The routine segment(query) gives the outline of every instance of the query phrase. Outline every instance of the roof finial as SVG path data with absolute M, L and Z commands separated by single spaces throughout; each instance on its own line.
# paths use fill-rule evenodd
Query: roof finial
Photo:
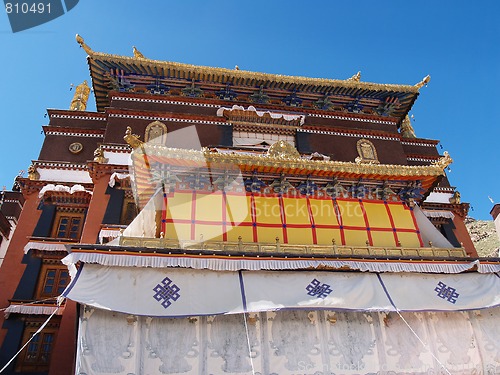
M 134 46 L 133 47 L 133 53 L 135 58 L 145 58 L 143 54 Z
M 83 38 L 78 34 L 76 34 L 76 40 L 79 45 L 83 48 L 88 55 L 92 55 L 94 53 L 92 49 L 86 44 L 85 43 Z
M 132 128 L 129 126 L 128 126 L 125 133 L 124 140 L 134 149 L 142 146 L 143 144 L 144 143 L 140 140 L 138 135 L 132 133 Z
M 416 84 L 414 86 L 418 88 L 419 89 L 423 87 L 423 86 L 428 84 L 429 83 L 431 78 L 430 75 L 427 75 L 427 76 L 423 78 L 423 80 Z
M 439 159 L 433 162 L 432 165 L 436 166 L 443 170 L 450 165 L 453 161 L 453 159 L 452 159 L 447 151 L 446 150 L 443 154 L 443 156 Z
M 416 138 L 416 134 L 411 124 L 410 116 L 406 115 L 402 122 L 400 130 L 401 136 L 404 138 Z
M 346 80 L 349 81 L 360 82 L 361 76 L 361 71 L 359 71 L 351 77 Z
M 85 111 L 90 92 L 90 88 L 86 80 L 84 80 L 81 84 L 76 87 L 74 96 L 71 102 L 70 106 L 70 110 L 79 111 Z
M 239 66 L 237 65 L 236 64 L 234 69 L 236 70 L 240 70 Z

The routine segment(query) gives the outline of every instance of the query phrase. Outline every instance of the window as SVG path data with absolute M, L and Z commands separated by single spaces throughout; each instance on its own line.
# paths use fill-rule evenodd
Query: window
M 235 130 L 233 133 L 233 146 L 243 147 L 261 147 L 266 148 L 279 140 L 283 140 L 289 143 L 295 147 L 295 136 L 293 135 L 276 134 L 268 133 L 263 133 L 243 131 L 239 131 Z
M 40 275 L 40 281 L 38 285 L 38 289 L 37 298 L 45 298 L 56 297 L 60 296 L 68 284 L 70 279 L 68 269 L 63 266 L 61 267 L 53 265 L 43 265 Z
M 52 237 L 55 238 L 71 239 L 76 241 L 80 239 L 81 231 L 83 224 L 83 214 L 77 213 L 61 212 L 57 212 L 56 215 L 53 228 Z
M 50 362 L 50 358 L 53 350 L 56 336 L 56 329 L 52 327 L 48 327 L 43 329 L 40 333 L 35 336 L 21 353 L 16 363 L 16 372 L 41 372 L 48 371 Z M 32 323 L 26 325 L 23 337 L 22 344 L 23 345 L 29 340 L 38 329 L 43 322 Z
M 126 198 L 123 203 L 123 205 L 120 222 L 121 225 L 129 225 L 137 215 L 137 209 L 134 201 L 135 200 Z

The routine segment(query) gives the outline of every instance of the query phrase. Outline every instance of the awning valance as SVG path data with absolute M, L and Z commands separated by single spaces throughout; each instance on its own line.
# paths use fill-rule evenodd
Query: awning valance
M 454 275 L 430 274 L 381 274 L 350 272 L 294 271 L 289 272 L 241 271 L 236 272 L 199 270 L 177 268 L 167 269 L 124 267 L 107 267 L 85 263 L 63 295 L 69 299 L 94 307 L 136 315 L 170 317 L 228 314 L 234 313 L 267 311 L 295 308 L 365 311 L 451 311 L 487 308 L 500 305 L 500 277 L 495 274 L 479 274 L 475 273 Z
M 478 260 L 427 260 L 393 259 L 372 259 L 361 257 L 354 258 L 348 257 L 325 257 L 283 256 L 251 255 L 245 256 L 231 255 L 204 255 L 194 251 L 170 251 L 153 253 L 148 251 L 137 251 L 131 252 L 115 251 L 110 248 L 106 250 L 84 249 L 72 249 L 70 254 L 63 259 L 63 263 L 68 265 L 80 262 L 97 264 L 107 266 L 164 268 L 173 267 L 179 267 L 220 271 L 256 270 L 283 270 L 316 269 L 320 268 L 357 270 L 364 272 L 415 272 L 438 273 L 460 273 L 477 268 L 478 273 L 489 273 L 500 272 L 500 263 L 496 261 Z

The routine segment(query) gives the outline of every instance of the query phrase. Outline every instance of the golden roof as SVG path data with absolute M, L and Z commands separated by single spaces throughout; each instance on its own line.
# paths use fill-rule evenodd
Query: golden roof
M 165 77 L 214 83 L 223 85 L 230 83 L 235 86 L 242 85 L 252 87 L 264 86 L 273 89 L 307 91 L 319 95 L 331 94 L 335 89 L 335 93 L 354 97 L 362 93 L 375 92 L 398 93 L 403 106 L 403 113 L 407 113 L 417 96 L 420 88 L 430 81 L 430 76 L 425 77 L 422 81 L 414 85 L 383 84 L 359 81 L 358 74 L 347 79 L 335 79 L 315 78 L 256 72 L 234 69 L 200 66 L 175 62 L 154 60 L 145 57 L 141 54 L 134 53 L 134 57 L 116 55 L 93 51 L 84 41 L 82 37 L 77 34 L 76 40 L 88 55 L 90 70 L 92 75 L 98 110 L 102 110 L 108 103 L 106 95 L 110 90 L 109 73 L 111 69 L 118 69 L 127 73 L 132 72 L 146 76 Z

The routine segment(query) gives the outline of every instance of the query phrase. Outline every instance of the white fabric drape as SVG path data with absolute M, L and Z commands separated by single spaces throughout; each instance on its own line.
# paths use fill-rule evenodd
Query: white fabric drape
M 269 146 L 273 143 L 271 140 L 267 140 L 254 138 L 246 137 L 233 137 L 233 146 L 250 146 L 259 145 L 264 143 Z
M 242 300 L 238 273 L 234 272 L 193 271 L 188 269 L 154 269 L 119 267 L 105 267 L 89 264 L 85 264 L 81 269 L 69 288 L 65 291 L 64 296 L 73 300 L 103 309 L 139 315 L 174 317 L 180 316 L 224 314 L 233 311 L 242 311 Z
M 78 192 L 85 192 L 91 195 L 93 194 L 93 192 L 85 189 L 82 185 L 76 184 L 70 187 L 69 186 L 57 184 L 58 185 L 50 184 L 46 184 L 40 191 L 38 196 L 40 198 L 44 196 L 46 192 L 52 191 L 61 192 L 65 192 L 71 194 Z
M 121 231 L 118 229 L 101 229 L 99 233 L 99 241 L 102 245 L 104 238 L 110 238 L 114 239 L 120 236 L 121 235 Z
M 156 212 L 162 209 L 162 196 L 157 191 L 153 196 L 125 230 L 123 232 L 123 236 L 130 237 L 140 237 L 155 238 L 157 229 L 156 222 Z M 116 242 L 111 242 L 107 244 L 112 246 Z
M 233 105 L 232 108 L 220 107 L 217 111 L 217 116 L 222 118 L 224 111 L 234 111 L 232 110 L 241 111 L 254 112 L 260 117 L 267 115 L 274 119 L 280 119 L 282 118 L 287 121 L 291 121 L 300 119 L 300 125 L 303 125 L 305 121 L 305 115 L 300 115 L 275 112 L 267 111 L 257 111 L 255 107 L 249 106 L 246 110 L 243 106 Z
M 454 214 L 450 211 L 438 210 L 422 210 L 422 211 L 425 215 L 425 216 L 433 218 L 445 218 L 452 219 L 454 218 Z
M 116 182 L 116 180 L 123 180 L 131 177 L 130 174 L 126 173 L 122 173 L 114 172 L 110 177 L 108 184 L 112 189 L 115 186 Z
M 113 373 L 122 375 L 161 374 L 234 375 L 313 375 L 362 375 L 385 374 L 397 375 L 445 373 L 440 363 L 453 375 L 500 374 L 500 325 L 498 325 L 499 309 L 464 312 L 406 313 L 401 314 L 415 334 L 396 313 L 381 313 L 345 312 L 322 310 L 288 310 L 250 314 L 239 314 L 210 317 L 162 318 L 139 317 L 82 307 L 78 336 L 76 374 L 96 375 Z
M 428 246 L 429 242 L 432 242 L 432 245 L 439 248 L 453 248 L 453 246 L 436 228 L 430 221 L 421 209 L 416 205 L 413 210 L 421 236 L 425 246 Z
M 221 258 L 211 257 L 199 257 L 195 255 L 171 254 L 115 254 L 107 252 L 81 252 L 74 250 L 61 261 L 67 265 L 79 262 L 92 263 L 108 266 L 141 267 L 153 267 L 157 268 L 178 267 L 227 271 L 250 270 L 281 270 L 314 269 L 322 267 L 330 267 L 336 269 L 348 269 L 366 272 L 415 272 L 438 273 L 460 273 L 477 267 L 478 273 L 489 273 L 500 272 L 500 264 L 480 262 L 479 260 L 443 263 L 444 262 L 406 261 L 401 260 L 397 261 L 343 260 L 339 259 L 331 260 L 318 258 L 314 259 L 300 258 L 277 259 L 273 258 L 259 258 L 245 259 L 230 257 Z M 118 239 L 107 244 L 118 244 Z
M 452 311 L 487 308 L 500 305 L 500 278 L 495 274 L 482 274 L 474 273 L 453 275 L 408 273 L 379 275 L 375 273 L 307 271 L 241 271 L 237 272 L 198 270 L 175 268 L 162 269 L 129 267 L 109 267 L 92 264 L 85 264 L 65 292 L 64 296 L 81 303 L 104 309 L 137 315 L 169 317 L 226 314 L 248 311 L 258 312 L 289 308 L 322 308 L 364 311 Z
M 42 241 L 30 241 L 25 245 L 24 250 L 25 255 L 29 250 L 34 249 L 32 250 L 51 251 L 63 251 L 65 252 L 67 250 L 66 245 L 70 245 L 71 243 L 54 242 Z
M 6 308 L 4 312 L 6 320 L 12 312 L 13 313 L 32 315 L 50 315 L 57 310 L 56 315 L 62 315 L 64 311 L 64 307 L 59 307 L 55 306 L 39 305 L 30 305 L 12 304 Z

